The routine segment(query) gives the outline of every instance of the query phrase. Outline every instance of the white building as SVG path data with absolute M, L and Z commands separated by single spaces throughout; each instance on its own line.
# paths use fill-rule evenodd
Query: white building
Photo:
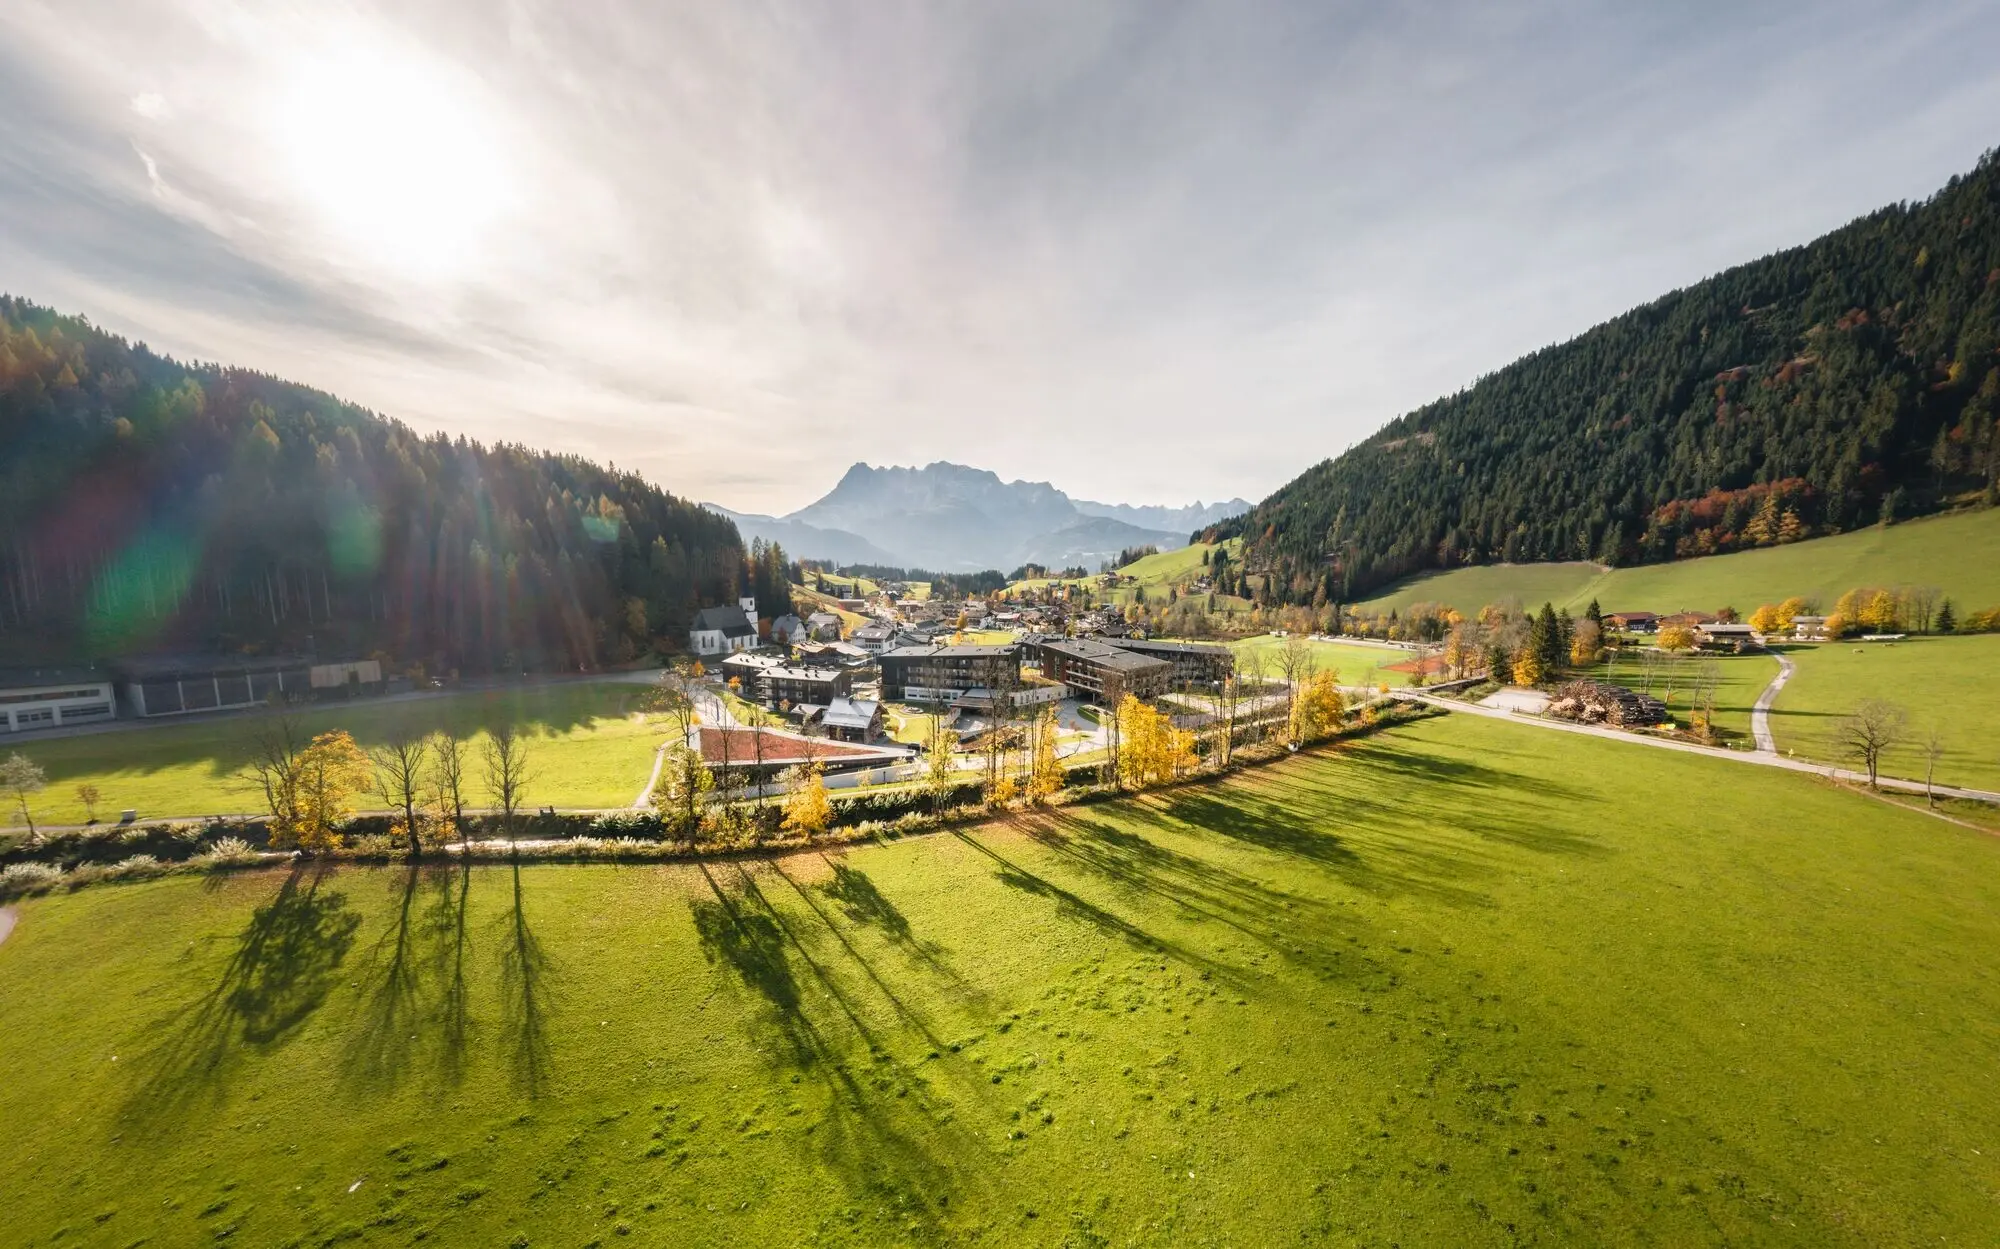
M 690 629 L 690 650 L 697 656 L 723 655 L 755 648 L 759 642 L 755 598 L 743 597 L 737 605 L 705 608 L 698 613 Z
M 52 668 L 39 670 L 11 670 L 0 672 L 0 733 L 13 733 L 85 723 L 103 722 L 115 718 L 115 703 L 111 676 L 90 668 Z

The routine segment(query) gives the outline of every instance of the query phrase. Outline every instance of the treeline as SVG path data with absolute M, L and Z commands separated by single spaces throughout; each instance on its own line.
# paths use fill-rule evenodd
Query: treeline
M 921 569 L 868 564 L 836 566 L 829 561 L 804 561 L 802 566 L 842 578 L 864 578 L 878 582 L 928 582 L 932 598 L 959 597 L 984 597 L 1004 589 L 1010 582 L 1009 576 L 997 570 L 986 570 L 970 573 L 944 573 Z
M 569 456 L 419 433 L 324 393 L 245 370 L 182 363 L 12 296 L 0 299 L 0 648 L 21 659 L 56 660 L 180 648 L 235 652 L 316 650 L 323 654 L 377 653 L 438 669 L 587 668 L 684 643 L 686 625 L 698 607 L 755 592 L 765 615 L 787 609 L 790 594 L 781 550 L 744 550 L 732 523 L 629 474 Z
M 2000 155 L 1991 153 L 1925 203 L 1889 206 L 1811 243 L 1732 269 L 1517 361 L 1464 390 L 1397 419 L 1360 445 L 1307 471 L 1251 511 L 1201 536 L 1242 536 L 1264 602 L 1344 602 L 1411 573 L 1480 563 L 1581 559 L 1622 566 L 1789 542 L 1936 509 L 1967 498 L 2000 503 Z

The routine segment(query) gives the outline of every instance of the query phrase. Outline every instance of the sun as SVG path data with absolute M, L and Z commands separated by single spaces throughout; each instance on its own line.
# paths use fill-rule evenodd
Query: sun
M 289 76 L 271 122 L 305 212 L 326 230 L 342 261 L 390 267 L 420 277 L 456 275 L 476 263 L 488 233 L 509 198 L 508 168 L 498 126 L 482 105 L 478 84 L 449 69 L 391 49 L 350 45 L 321 50 Z

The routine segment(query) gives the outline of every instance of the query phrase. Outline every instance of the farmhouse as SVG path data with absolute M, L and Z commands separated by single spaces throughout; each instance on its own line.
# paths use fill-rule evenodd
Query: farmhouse
M 1101 704 L 1106 701 L 1108 692 L 1116 698 L 1129 693 L 1144 700 L 1166 693 L 1172 685 L 1175 667 L 1169 660 L 1095 640 L 1050 638 L 1035 645 L 1044 678 L 1061 683 Z
M 1827 640 L 1826 622 L 1828 617 L 1820 615 L 1798 615 L 1793 617 L 1792 623 L 1793 635 L 1796 640 L 1809 641 L 1820 641 Z
M 819 718 L 819 724 L 828 738 L 841 741 L 865 743 L 874 741 L 882 735 L 885 714 L 879 701 L 836 697 L 828 705 Z
M 754 648 L 759 643 L 755 602 L 754 598 L 744 597 L 737 604 L 705 608 L 698 612 L 690 629 L 690 649 L 696 656 L 715 656 Z
M 77 724 L 107 721 L 115 718 L 115 700 L 111 675 L 88 667 L 0 670 L 0 734 Z
M 1622 631 L 1640 633 L 1651 633 L 1657 631 L 1659 624 L 1659 617 L 1656 613 L 1641 611 L 1631 611 L 1606 614 L 1603 620 L 1614 628 Z
M 832 641 L 840 639 L 841 620 L 836 614 L 828 612 L 814 612 L 806 618 L 806 628 L 809 638 L 818 641 Z
M 919 702 L 951 701 L 974 689 L 1011 688 L 1019 684 L 1020 647 L 1009 645 L 939 645 L 898 647 L 884 652 L 880 658 L 883 696 L 892 700 Z
M 893 625 L 885 622 L 876 622 L 861 627 L 855 630 L 849 639 L 852 644 L 870 653 L 878 653 L 891 643 L 897 631 Z
M 1741 623 L 1710 622 L 1698 625 L 1696 631 L 1703 645 L 1743 647 L 1761 645 L 1762 640 L 1750 625 Z
M 807 632 L 804 622 L 795 614 L 787 613 L 774 619 L 770 625 L 769 635 L 772 642 L 782 646 L 806 640 Z

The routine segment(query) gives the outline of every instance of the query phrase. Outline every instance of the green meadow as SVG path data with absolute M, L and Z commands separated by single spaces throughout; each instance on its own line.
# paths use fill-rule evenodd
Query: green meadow
M 1342 684 L 1373 687 L 1386 680 L 1394 688 L 1401 688 L 1408 683 L 1407 674 L 1381 671 L 1389 666 L 1415 659 L 1416 652 L 1403 649 L 1307 639 L 1306 643 L 1316 671 L 1333 670 Z M 1236 653 L 1239 673 L 1247 660 L 1262 659 L 1265 678 L 1275 680 L 1279 675 L 1280 656 L 1288 640 L 1265 633 L 1230 643 L 1230 648 Z
M 311 868 L 105 887 L 27 901 L 0 952 L 0 1203 L 11 1244 L 949 1245 L 1967 1245 L 2000 1243 L 2000 975 L 2000 839 L 1788 773 L 1565 734 L 1448 716 L 1207 785 L 824 855 L 669 867 Z
M 527 737 L 530 762 L 528 803 L 587 808 L 628 806 L 645 786 L 662 730 L 639 713 L 647 686 L 629 683 L 568 683 L 497 690 L 442 693 L 414 698 L 314 705 L 298 717 L 309 734 L 345 728 L 365 748 L 404 734 L 448 731 L 470 743 L 472 801 L 487 801 L 478 752 L 493 729 L 511 723 Z M 96 784 L 102 794 L 98 817 L 116 819 L 119 811 L 133 808 L 144 818 L 245 813 L 258 809 L 259 796 L 239 776 L 249 758 L 257 718 L 238 715 L 148 725 L 130 729 L 8 744 L 45 768 L 49 785 L 33 802 L 37 822 L 82 824 L 87 812 L 74 793 L 79 784 Z M 12 806 L 0 815 L 0 824 L 20 822 Z
M 1889 774 L 1922 780 L 1926 765 L 1925 739 L 1933 726 L 1941 732 L 1943 750 L 1934 775 L 1937 782 L 2000 792 L 2000 635 L 1912 637 L 1896 643 L 1832 643 L 1788 648 L 1786 655 L 1798 667 L 1773 706 L 1772 731 L 1780 749 L 1813 759 L 1838 761 L 1841 755 L 1833 736 L 1840 721 L 1865 699 L 1879 699 L 1901 706 L 1908 715 L 1902 742 L 1889 752 L 1882 765 Z
M 1963 610 L 2000 606 L 2000 508 L 1912 520 L 1885 528 L 1875 527 L 1790 545 L 1666 563 L 1605 570 L 1589 562 L 1482 566 L 1420 576 L 1400 583 L 1354 609 L 1368 615 L 1423 602 L 1443 602 L 1467 614 L 1510 597 L 1532 609 L 1545 600 L 1580 612 L 1594 597 L 1605 611 L 1737 608 L 1746 615 L 1759 604 L 1801 595 L 1829 607 L 1842 592 L 1857 586 L 1937 585 Z

